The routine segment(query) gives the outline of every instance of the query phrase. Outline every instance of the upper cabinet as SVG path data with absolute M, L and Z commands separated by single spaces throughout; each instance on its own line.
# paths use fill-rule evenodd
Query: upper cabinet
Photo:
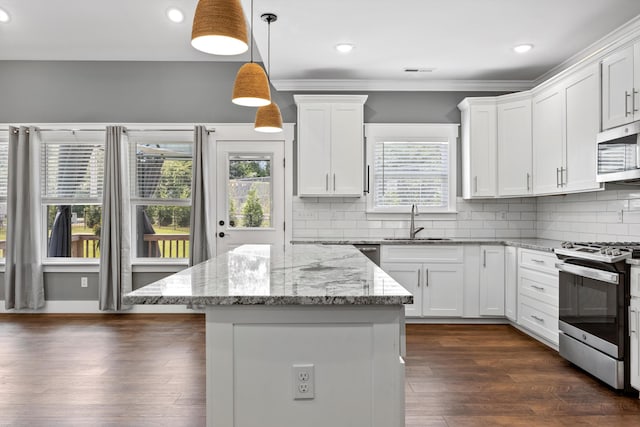
M 532 111 L 530 94 L 526 93 L 523 97 L 520 93 L 517 97 L 508 96 L 498 98 L 497 113 L 497 139 L 498 171 L 498 196 L 524 196 L 532 194 Z
M 497 111 L 495 98 L 465 98 L 458 106 L 462 114 L 462 159 L 463 169 L 462 180 L 463 195 L 464 199 L 496 197 L 497 193 L 497 176 L 496 172 L 497 160 L 496 152 L 497 148 Z
M 599 130 L 599 110 L 600 100 L 598 64 L 592 64 L 577 71 L 553 85 L 535 94 L 533 100 L 533 142 L 534 194 L 556 194 L 598 190 L 603 188 L 602 184 L 596 182 L 597 158 L 596 138 Z
M 359 197 L 363 194 L 364 143 L 363 136 L 363 106 L 368 96 L 342 95 L 293 95 L 298 108 L 298 118 L 297 122 L 298 138 L 298 195 L 302 197 L 307 196 L 320 197 L 324 196 Z
M 602 126 L 603 130 L 629 123 L 640 118 L 640 101 L 638 94 L 640 87 L 640 43 L 619 50 L 606 57 L 602 61 Z

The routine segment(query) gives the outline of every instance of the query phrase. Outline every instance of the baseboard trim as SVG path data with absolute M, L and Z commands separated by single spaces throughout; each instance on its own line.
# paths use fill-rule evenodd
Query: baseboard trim
M 510 323 L 507 319 L 503 318 L 411 318 L 409 317 L 405 319 L 405 324 L 508 324 Z
M 103 311 L 99 310 L 98 301 L 46 301 L 43 308 L 35 310 L 7 310 L 5 307 L 5 301 L 0 299 L 0 313 L 31 314 L 37 313 L 76 314 L 112 314 L 112 311 Z M 201 310 L 188 309 L 185 305 L 134 305 L 131 309 L 119 311 L 120 313 L 127 314 L 190 314 L 204 312 Z

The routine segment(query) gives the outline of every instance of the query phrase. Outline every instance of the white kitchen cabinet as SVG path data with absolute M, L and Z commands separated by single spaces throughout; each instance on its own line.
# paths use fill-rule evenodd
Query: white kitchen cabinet
M 524 249 L 518 249 L 518 295 L 517 324 L 533 332 L 534 336 L 543 338 L 547 342 L 557 345 L 559 340 L 558 320 L 559 316 L 558 271 L 555 267 L 556 258 L 553 253 Z
M 524 196 L 532 194 L 532 122 L 531 97 L 527 92 L 522 100 L 523 95 L 519 95 L 514 99 L 510 94 L 508 100 L 502 100 L 507 97 L 498 97 L 497 114 L 497 124 L 498 130 L 497 135 L 498 175 L 498 196 Z
M 382 248 L 382 259 L 381 268 L 413 294 L 414 298 L 414 304 L 405 306 L 405 316 L 410 317 L 461 317 L 463 313 L 463 288 L 464 270 L 463 259 L 464 249 L 461 245 L 443 246 L 439 245 L 435 246 L 385 245 Z
M 563 151 L 565 143 L 564 118 L 564 95 L 563 88 L 558 84 L 540 93 L 534 95 L 532 104 L 533 112 L 533 123 L 532 127 L 533 143 L 533 190 L 535 194 L 552 194 L 561 192 L 561 176 L 563 172 Z
M 480 291 L 479 314 L 483 316 L 504 316 L 505 312 L 505 293 L 504 246 L 489 246 L 483 245 L 480 247 L 481 255 L 481 260 L 479 280 Z
M 517 248 L 509 246 L 504 249 L 505 251 L 505 314 L 507 318 L 513 322 L 517 322 Z
M 602 130 L 622 125 L 640 119 L 638 93 L 640 89 L 640 43 L 616 51 L 603 59 L 601 63 L 602 71 Z
M 422 315 L 422 304 L 423 300 L 422 296 L 423 270 L 423 264 L 419 263 L 393 262 L 386 262 L 381 265 L 382 269 L 411 293 L 414 297 L 414 304 L 405 304 L 405 316 L 410 317 L 418 317 Z
M 640 390 L 640 341 L 639 337 L 640 331 L 640 298 L 632 298 L 630 305 L 629 329 L 630 341 L 630 385 L 637 390 Z
M 497 193 L 497 116 L 496 97 L 489 98 L 465 98 L 458 106 L 462 114 L 462 181 L 463 195 L 464 199 L 496 197 Z
M 306 196 L 323 197 L 327 196 L 360 197 L 363 193 L 364 150 L 363 129 L 363 106 L 368 96 L 336 95 L 293 95 L 298 108 L 298 195 L 302 197 Z
M 565 108 L 565 142 L 563 168 L 563 175 L 561 179 L 564 193 L 604 189 L 604 184 L 596 182 L 597 160 L 597 151 L 596 138 L 599 131 L 600 79 L 599 70 L 597 64 L 593 64 L 573 74 L 563 81 Z

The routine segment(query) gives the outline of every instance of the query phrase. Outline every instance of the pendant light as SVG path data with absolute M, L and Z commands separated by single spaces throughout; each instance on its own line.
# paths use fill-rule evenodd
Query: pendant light
M 268 105 L 257 108 L 255 123 L 255 130 L 259 132 L 271 133 L 282 132 L 282 118 L 280 110 L 277 104 L 273 101 Z M 262 20 L 268 23 L 268 48 L 267 61 L 268 73 L 270 76 L 270 67 L 271 63 L 270 54 L 270 25 L 277 20 L 277 15 L 270 13 L 266 13 L 261 16 Z
M 220 55 L 236 55 L 246 52 L 248 48 L 247 30 L 245 17 L 239 0 L 199 0 L 196 9 L 193 22 L 191 43 L 194 48 L 206 53 Z
M 244 64 L 239 70 L 235 79 L 232 97 L 232 102 L 238 105 L 254 107 L 258 107 L 267 105 L 271 103 L 269 83 L 267 77 L 263 68 L 257 64 L 253 62 L 253 44 L 250 39 L 250 63 Z M 253 24 L 253 0 L 251 2 L 251 27 Z

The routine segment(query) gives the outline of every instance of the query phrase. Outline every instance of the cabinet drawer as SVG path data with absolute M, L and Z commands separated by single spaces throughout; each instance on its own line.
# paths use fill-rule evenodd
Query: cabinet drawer
M 640 297 L 640 266 L 634 266 L 632 267 L 631 268 L 631 278 L 630 282 L 631 288 L 630 292 L 632 297 Z
M 558 309 L 551 305 L 543 303 L 521 294 L 520 298 L 518 312 L 519 324 L 540 336 L 553 343 L 558 345 Z
M 430 244 L 428 245 L 410 245 L 406 246 L 400 245 L 383 245 L 382 250 L 382 260 L 385 262 L 426 262 L 449 263 L 462 263 L 464 255 L 464 245 L 454 245 Z
M 558 280 L 557 276 L 530 270 L 520 270 L 519 279 L 519 291 L 520 295 L 523 295 L 547 304 L 550 304 L 557 307 L 558 305 Z
M 545 272 L 557 274 L 557 269 L 555 268 L 555 264 L 558 260 L 555 254 L 529 250 L 524 249 L 520 249 L 519 266 Z

